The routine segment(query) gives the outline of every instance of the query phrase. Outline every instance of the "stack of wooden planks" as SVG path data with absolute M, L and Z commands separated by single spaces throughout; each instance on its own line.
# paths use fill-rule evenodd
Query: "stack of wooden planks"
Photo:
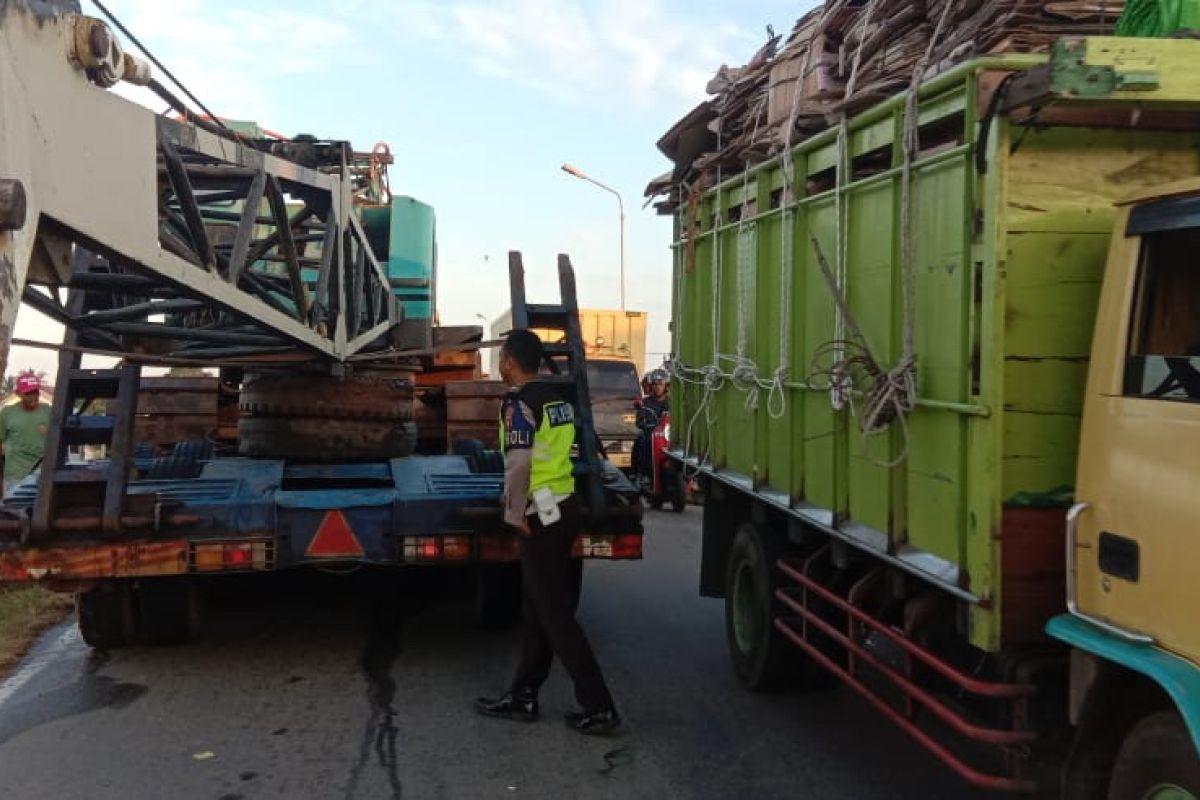
M 676 168 L 649 185 L 647 197 L 668 196 L 659 209 L 669 212 L 690 189 L 707 186 L 772 157 L 794 143 L 905 88 L 928 53 L 929 59 L 923 78 L 985 53 L 1046 52 L 1061 35 L 1110 35 L 1124 8 L 1124 0 L 829 0 L 798 20 L 786 41 L 774 35 L 743 68 L 722 66 L 707 88 L 712 98 L 678 122 L 658 144 Z

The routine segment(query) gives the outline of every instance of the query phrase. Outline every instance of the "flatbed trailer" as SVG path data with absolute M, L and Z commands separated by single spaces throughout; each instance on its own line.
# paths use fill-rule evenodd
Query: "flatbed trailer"
M 127 52 L 106 22 L 63 10 L 71 2 L 0 1 L 0 271 L 8 283 L 0 295 L 0 365 L 5 365 L 17 308 L 24 301 L 66 327 L 42 467 L 0 505 L 0 581 L 35 581 L 76 594 L 83 637 L 94 646 L 188 639 L 196 630 L 196 577 L 297 568 L 467 567 L 476 571 L 481 623 L 510 623 L 520 610 L 519 537 L 500 516 L 503 455 L 478 440 L 455 441 L 452 419 L 424 402 L 445 382 L 477 379 L 482 330 L 435 325 L 436 251 L 434 209 L 412 198 L 393 196 L 386 175 L 393 156 L 384 144 L 362 153 L 343 141 L 280 136 L 199 113 L 164 86 L 146 61 Z M 548 376 L 577 407 L 577 488 L 587 521 L 575 553 L 582 558 L 630 559 L 641 557 L 641 505 L 634 487 L 598 454 L 592 422 L 573 270 L 566 256 L 559 257 L 559 299 L 541 304 L 526 302 L 521 254 L 509 254 L 513 321 L 563 333 L 547 354 Z M 142 367 L 159 363 L 216 370 L 221 396 L 211 415 L 225 444 L 236 440 L 237 455 L 216 451 L 206 439 L 177 442 L 169 456 L 155 451 L 172 437 L 147 426 L 146 414 L 180 410 L 192 400 L 142 395 Z M 163 116 L 107 91 L 118 83 L 144 87 L 172 108 Z M 495 385 L 480 388 L 475 420 L 499 421 Z M 79 465 L 68 454 L 79 446 L 104 447 L 107 458 Z M 84 352 L 120 359 L 112 369 L 84 369 Z

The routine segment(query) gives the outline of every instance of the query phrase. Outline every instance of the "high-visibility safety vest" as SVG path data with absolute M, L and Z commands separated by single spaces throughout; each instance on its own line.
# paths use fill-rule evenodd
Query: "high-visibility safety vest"
M 558 496 L 573 494 L 575 487 L 571 451 L 575 440 L 574 409 L 551 385 L 534 381 L 506 394 L 501 406 L 500 423 L 500 442 L 502 451 L 506 453 L 515 449 L 530 449 L 532 452 L 529 495 L 546 486 Z

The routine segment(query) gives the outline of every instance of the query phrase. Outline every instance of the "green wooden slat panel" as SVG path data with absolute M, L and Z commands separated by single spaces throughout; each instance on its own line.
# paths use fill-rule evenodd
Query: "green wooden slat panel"
M 1008 238 L 1006 344 L 1008 357 L 1028 358 L 1085 357 L 1090 353 L 1092 334 L 1109 237 L 1097 234 L 1048 232 L 1044 233 L 1011 233 Z
M 968 332 L 972 311 L 972 281 L 965 221 L 969 217 L 966 202 L 970 166 L 964 158 L 918 170 L 914 182 L 915 219 L 916 349 L 918 356 L 918 390 L 922 397 L 948 402 L 968 401 L 971 372 Z M 908 515 L 906 537 L 908 544 L 956 563 L 962 563 L 968 486 L 965 469 L 966 431 L 958 413 L 930 410 L 914 414 L 910 420 L 907 492 Z
M 890 368 L 900 354 L 900 340 L 897 334 L 901 313 L 899 304 L 898 231 L 896 192 L 897 181 L 888 181 L 848 193 L 849 215 L 849 238 L 847 298 L 852 311 L 882 369 Z M 887 532 L 891 527 L 892 484 L 891 471 L 886 465 L 895 459 L 892 433 L 864 438 L 856 423 L 847 426 L 848 496 L 850 519 L 878 531 Z
M 1076 465 L 1076 456 L 1079 440 L 1080 414 L 1050 414 L 1007 411 L 1003 418 L 1004 452 L 1002 460 L 1002 476 L 1001 499 L 1006 502 L 1021 492 L 1043 493 L 1065 486 L 1073 485 Z
M 757 361 L 764 378 L 772 377 L 781 360 L 781 334 L 791 336 L 791 320 L 785 330 L 782 298 L 785 271 L 794 269 L 794 263 L 785 262 L 785 244 L 783 240 L 784 215 L 777 214 L 758 222 L 758 249 L 761 267 L 758 288 L 756 327 L 759 331 L 756 353 Z M 756 478 L 765 485 L 785 491 L 790 484 L 790 464 L 787 446 L 790 440 L 791 430 L 786 414 L 780 420 L 772 419 L 768 405 L 771 399 L 765 391 L 760 398 L 754 465 Z
M 906 471 L 908 525 L 907 540 L 909 544 L 955 563 L 961 563 L 961 522 L 966 510 L 965 478 L 962 456 L 963 424 L 957 415 L 948 412 L 919 409 L 908 419 L 911 433 Z
M 802 422 L 803 434 L 797 454 L 804 487 L 803 500 L 824 509 L 836 510 L 835 417 L 828 396 L 819 392 L 805 392 L 802 403 Z M 807 299 L 800 321 L 805 345 L 802 362 L 806 371 L 816 349 L 833 338 L 834 332 L 834 307 L 831 293 L 817 265 L 811 244 L 806 241 L 804 251 L 809 266 L 797 278 Z M 808 206 L 803 212 L 809 229 L 821 244 L 822 250 L 831 261 L 836 250 L 836 204 L 831 197 Z
M 972 277 L 968 268 L 968 247 L 965 237 L 964 219 L 969 218 L 964 189 L 968 165 L 960 160 L 919 172 L 915 181 L 915 201 L 919 207 L 916 216 L 916 300 L 915 349 L 918 355 L 918 383 L 922 397 L 947 402 L 964 402 L 967 398 L 970 368 L 966 344 L 966 333 L 971 310 L 969 289 Z

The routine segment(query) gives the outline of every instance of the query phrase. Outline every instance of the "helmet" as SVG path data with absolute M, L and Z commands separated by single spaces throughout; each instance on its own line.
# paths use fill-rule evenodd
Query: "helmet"
M 652 370 L 647 376 L 645 381 L 651 384 L 658 383 L 669 383 L 670 377 L 666 370 L 660 368 Z

